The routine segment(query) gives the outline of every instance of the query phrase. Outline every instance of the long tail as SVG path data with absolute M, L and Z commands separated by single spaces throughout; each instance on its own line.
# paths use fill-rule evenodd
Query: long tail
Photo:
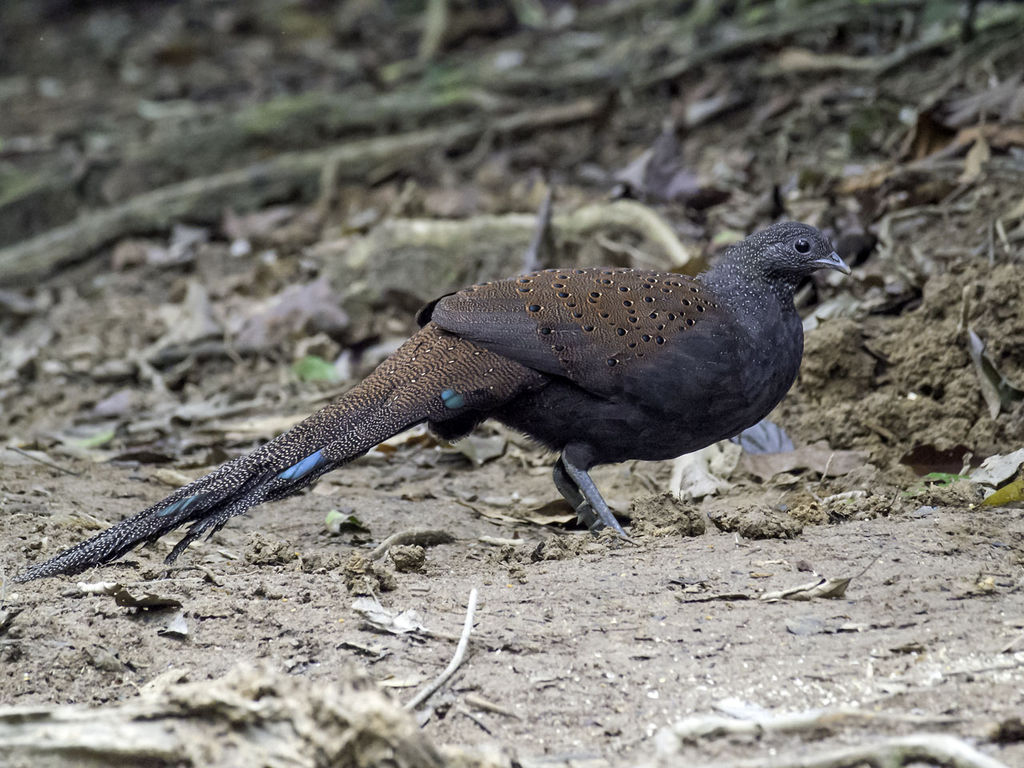
M 361 383 L 329 405 L 251 453 L 228 462 L 211 473 L 184 486 L 156 504 L 16 576 L 16 582 L 62 574 L 74 574 L 118 558 L 141 543 L 152 541 L 189 522 L 191 526 L 165 560 L 170 563 L 200 535 L 217 531 L 231 518 L 263 502 L 289 497 L 324 474 L 361 455 L 385 439 L 425 420 L 437 425 L 446 436 L 468 431 L 486 412 L 526 390 L 542 385 L 543 379 L 537 372 L 443 331 L 429 322 Z

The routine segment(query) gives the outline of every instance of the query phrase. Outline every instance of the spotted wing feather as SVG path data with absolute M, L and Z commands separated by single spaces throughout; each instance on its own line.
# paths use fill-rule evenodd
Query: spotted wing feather
M 548 270 L 478 285 L 438 299 L 430 311 L 430 319 L 444 329 L 541 372 L 566 377 L 579 386 L 597 394 L 610 395 L 622 392 L 625 376 L 635 379 L 645 360 L 662 357 L 675 338 L 689 334 L 688 351 L 696 362 L 713 354 L 720 345 L 707 342 L 714 325 L 706 319 L 722 313 L 714 296 L 695 279 L 672 273 L 609 268 L 584 268 L 571 270 Z

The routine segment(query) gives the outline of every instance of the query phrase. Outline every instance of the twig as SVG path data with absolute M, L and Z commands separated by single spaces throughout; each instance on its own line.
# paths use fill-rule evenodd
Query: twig
M 8 450 L 15 452 L 31 460 L 59 471 L 74 476 L 80 476 L 81 473 L 70 470 L 46 459 L 35 456 L 28 452 L 20 448 L 13 446 L 6 446 Z
M 492 702 L 476 694 L 470 693 L 465 696 L 464 700 L 467 705 L 489 712 L 517 719 L 522 719 L 515 712 L 494 702 Z
M 715 762 L 713 768 L 847 768 L 851 766 L 866 764 L 876 768 L 891 768 L 924 762 L 954 768 L 1009 768 L 1006 764 L 984 754 L 958 738 L 943 734 L 921 734 L 910 736 L 893 738 L 880 742 L 831 750 L 814 755 L 803 754 L 727 763 Z
M 482 720 L 469 710 L 464 707 L 460 706 L 456 708 L 458 712 L 474 723 L 489 736 L 493 736 L 493 732 Z
M 423 29 L 419 43 L 417 58 L 420 63 L 425 63 L 434 59 L 440 50 L 448 24 L 449 14 L 448 0 L 428 0 L 424 15 L 424 22 Z
M 830 454 L 823 471 L 821 472 L 818 484 L 818 488 L 820 489 L 825 480 L 828 475 L 828 473 L 835 455 L 835 452 L 830 453 Z M 820 499 L 817 500 L 820 502 Z
M 1024 633 L 1021 633 L 1008 643 L 1003 646 L 998 652 L 1001 654 L 1014 652 L 1014 648 L 1024 640 Z M 0 604 L 2 604 L 2 599 L 0 599 Z
M 469 595 L 466 616 L 462 633 L 454 655 L 446 669 L 431 683 L 423 689 L 404 706 L 406 710 L 413 710 L 432 695 L 451 677 L 461 664 L 464 658 L 472 628 L 477 599 L 477 589 L 473 588 Z
M 422 546 L 430 546 L 454 542 L 456 537 L 446 531 L 431 529 L 411 529 L 393 534 L 385 539 L 366 556 L 371 562 L 380 559 L 393 547 L 397 545 L 414 544 Z
M 541 256 L 542 249 L 547 256 L 551 250 L 551 227 L 553 188 L 549 186 L 537 215 L 537 221 L 530 244 L 524 254 L 523 267 L 523 272 L 531 272 L 539 269 L 544 260 Z

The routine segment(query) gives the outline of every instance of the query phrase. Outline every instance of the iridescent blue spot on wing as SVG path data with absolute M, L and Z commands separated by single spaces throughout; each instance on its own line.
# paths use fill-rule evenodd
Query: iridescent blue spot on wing
M 285 470 L 278 475 L 278 478 L 286 480 L 296 480 L 305 476 L 319 467 L 326 462 L 326 458 L 322 455 L 322 450 L 318 450 Z
M 441 397 L 444 404 L 448 409 L 457 409 L 463 407 L 465 403 L 464 397 L 453 389 L 449 389 L 442 390 Z
M 157 516 L 166 517 L 180 511 L 186 511 L 199 497 L 199 495 L 194 495 L 179 500 L 171 504 L 167 507 L 157 512 Z

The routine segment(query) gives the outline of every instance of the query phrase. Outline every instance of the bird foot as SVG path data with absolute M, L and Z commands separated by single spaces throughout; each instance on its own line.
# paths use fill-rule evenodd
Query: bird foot
M 606 527 L 605 523 L 599 518 L 591 505 L 587 501 L 582 501 L 576 509 L 577 515 L 577 524 L 586 526 L 591 531 L 596 533 Z
M 583 501 L 576 509 L 577 515 L 577 523 L 585 526 L 595 535 L 606 529 L 610 529 L 615 532 L 616 537 L 630 544 L 637 544 L 637 542 L 628 536 L 614 517 L 611 518 L 611 523 L 607 523 L 602 518 L 587 501 Z

